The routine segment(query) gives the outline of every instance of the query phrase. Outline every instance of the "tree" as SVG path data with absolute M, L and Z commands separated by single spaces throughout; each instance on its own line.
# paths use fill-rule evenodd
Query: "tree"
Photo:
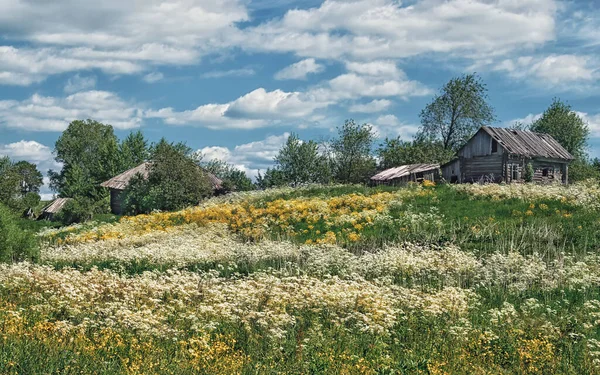
M 324 156 L 319 153 L 318 144 L 312 140 L 307 142 L 300 140 L 296 134 L 291 134 L 288 138 L 285 145 L 280 149 L 275 159 L 276 167 L 282 173 L 284 181 L 294 186 L 307 183 L 325 183 L 329 174 L 327 171 L 328 165 Z
M 135 214 L 140 213 L 145 213 L 155 210 L 174 211 L 192 205 L 196 205 L 204 198 L 212 194 L 212 188 L 206 174 L 199 165 L 199 157 L 188 147 L 183 144 L 172 144 L 163 139 L 151 147 L 152 162 L 148 178 L 144 179 L 139 176 L 133 180 L 125 191 L 125 208 L 126 212 Z
M 23 196 L 29 193 L 39 193 L 40 188 L 43 184 L 43 177 L 42 173 L 38 170 L 36 165 L 26 161 L 19 161 L 13 165 L 13 169 L 17 175 L 19 179 L 19 184 L 21 193 Z
M 28 208 L 34 208 L 40 202 L 39 190 L 43 182 L 42 175 L 38 170 L 35 164 L 30 163 L 26 161 L 21 161 L 14 163 L 7 157 L 0 158 L 0 202 L 1 202 L 15 211 L 20 212 Z
M 283 172 L 281 170 L 274 168 L 267 168 L 267 169 L 263 176 L 259 170 L 256 180 L 256 184 L 258 188 L 263 189 L 285 186 L 288 183 Z
M 487 102 L 487 87 L 475 73 L 452 79 L 443 87 L 438 95 L 420 112 L 421 127 L 417 138 L 441 142 L 444 148 L 456 151 L 474 134 L 479 127 L 495 121 L 494 110 Z
M 99 186 L 100 183 L 113 177 L 120 171 L 120 162 L 118 140 L 114 134 L 112 126 L 103 124 L 92 120 L 77 120 L 70 123 L 68 127 L 59 138 L 55 145 L 55 160 L 63 165 L 61 172 L 49 171 L 51 187 L 63 197 L 76 197 L 80 196 L 89 198 L 95 201 L 99 201 L 106 197 L 108 193 L 106 189 Z
M 367 124 L 358 125 L 354 120 L 346 120 L 344 125 L 338 128 L 338 136 L 331 143 L 331 159 L 333 163 L 333 175 L 338 182 L 345 183 L 362 183 L 369 180 L 376 168 L 376 163 L 371 154 L 371 149 L 375 138 L 375 134 L 371 126 Z
M 545 110 L 541 117 L 532 123 L 531 130 L 535 132 L 550 134 L 555 139 L 570 153 L 578 159 L 585 159 L 587 142 L 590 132 L 588 126 L 578 114 L 572 110 L 571 106 L 563 102 L 559 99 L 555 98 L 549 108 Z
M 256 189 L 251 179 L 247 177 L 245 172 L 226 162 L 218 159 L 214 159 L 202 164 L 205 171 L 210 172 L 223 181 L 223 189 L 226 191 L 247 191 Z
M 403 165 L 422 163 L 437 163 L 442 164 L 452 159 L 453 151 L 444 148 L 441 142 L 436 142 L 423 140 L 403 141 L 399 138 L 393 139 L 386 138 L 377 151 L 380 169 L 386 169 Z
M 120 171 L 124 171 L 135 167 L 149 159 L 150 153 L 148 143 L 144 137 L 143 133 L 140 130 L 129 134 L 119 145 L 119 152 L 121 159 Z

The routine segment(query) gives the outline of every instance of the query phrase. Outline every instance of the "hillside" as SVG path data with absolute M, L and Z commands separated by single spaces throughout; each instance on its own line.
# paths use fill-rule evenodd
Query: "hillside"
M 278 189 L 222 196 L 182 211 L 129 217 L 112 224 L 88 224 L 44 231 L 40 264 L 0 265 L 0 373 L 213 374 L 315 373 L 332 374 L 589 374 L 600 373 L 600 200 L 600 189 L 596 183 L 566 186 L 506 185 L 409 186 L 404 188 L 343 186 Z

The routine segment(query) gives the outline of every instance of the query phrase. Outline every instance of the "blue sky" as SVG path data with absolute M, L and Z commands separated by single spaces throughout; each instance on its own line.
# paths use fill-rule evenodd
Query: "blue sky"
M 173 141 L 184 141 L 210 158 L 221 158 L 255 175 L 257 170 L 266 168 L 290 132 L 298 132 L 302 138 L 324 139 L 333 135 L 336 127 L 348 118 L 372 124 L 380 136 L 411 138 L 419 125 L 419 112 L 448 78 L 477 71 L 488 85 L 490 103 L 496 108 L 497 126 L 505 126 L 516 120 L 531 121 L 549 105 L 554 96 L 567 101 L 588 123 L 592 132 L 589 154 L 600 157 L 600 2 L 592 1 L 518 0 L 433 0 L 413 1 L 383 0 L 219 0 L 107 0 L 100 2 L 69 0 L 0 0 L 0 154 L 34 162 L 43 170 L 56 167 L 51 154 L 55 140 L 73 119 L 90 118 L 113 125 L 119 138 L 138 128 L 153 142 L 164 136 Z

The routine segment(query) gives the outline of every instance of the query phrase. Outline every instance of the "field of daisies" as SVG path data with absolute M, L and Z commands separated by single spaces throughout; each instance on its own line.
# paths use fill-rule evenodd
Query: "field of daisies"
M 344 186 L 279 189 L 223 196 L 182 211 L 123 218 L 116 223 L 80 225 L 38 233 L 43 245 L 39 262 L 0 265 L 0 373 L 5 374 L 571 374 L 600 374 L 600 187 L 596 181 L 567 186 L 506 185 L 410 186 L 400 188 Z

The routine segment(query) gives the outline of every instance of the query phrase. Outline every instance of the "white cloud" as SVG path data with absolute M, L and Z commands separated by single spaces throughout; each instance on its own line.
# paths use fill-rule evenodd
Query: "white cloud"
M 521 48 L 540 45 L 555 38 L 555 15 L 558 5 L 552 0 L 493 1 L 481 0 L 427 0 L 404 4 L 395 0 L 326 0 L 318 7 L 307 9 L 291 9 L 280 19 L 261 24 L 241 31 L 239 46 L 250 50 L 292 52 L 300 56 L 319 58 L 363 60 L 382 58 L 400 58 L 429 53 L 454 53 L 463 57 L 472 57 L 486 55 L 497 55 Z
M 373 125 L 372 123 L 373 128 L 380 138 L 390 137 L 393 138 L 399 137 L 403 140 L 407 141 L 412 139 L 418 131 L 418 126 L 414 125 L 407 124 L 403 124 L 396 116 L 391 114 L 379 116 L 375 121 Z
M 222 160 L 234 165 L 252 178 L 256 177 L 258 170 L 264 171 L 267 167 L 272 167 L 274 163 L 273 160 L 282 146 L 286 141 L 290 134 L 286 132 L 281 135 L 276 135 L 270 136 L 263 140 L 248 143 L 236 146 L 232 149 L 225 147 L 218 146 L 206 147 L 200 150 L 203 155 L 203 159 L 207 161 L 214 159 Z
M 497 64 L 494 69 L 498 71 L 504 71 L 514 78 L 530 80 L 539 85 L 554 86 L 576 82 L 590 82 L 598 79 L 597 69 L 593 66 L 598 66 L 591 57 L 585 56 L 564 54 L 562 55 L 553 55 L 542 57 L 525 56 L 514 59 L 506 59 Z
M 70 93 L 92 89 L 96 86 L 96 77 L 94 76 L 84 77 L 77 74 L 70 78 L 65 85 L 64 90 L 65 92 Z
M 203 78 L 213 78 L 234 77 L 245 77 L 252 76 L 256 74 L 255 70 L 251 68 L 240 68 L 242 69 L 222 70 L 212 71 L 204 73 L 200 76 Z
M 358 74 L 381 77 L 400 78 L 404 78 L 405 76 L 403 72 L 397 68 L 396 62 L 388 61 L 373 61 L 371 62 L 362 63 L 358 62 L 347 62 L 346 65 L 347 70 Z
M 98 121 L 109 124 L 118 129 L 128 129 L 138 127 L 142 124 L 142 111 L 124 101 L 114 93 L 103 91 L 86 91 L 73 94 L 63 98 L 55 97 L 46 97 L 36 94 L 23 101 L 8 100 L 0 101 L 0 125 L 7 127 L 29 131 L 64 131 L 70 122 L 77 119 L 93 118 Z
M 162 80 L 164 77 L 163 73 L 159 72 L 153 72 L 146 74 L 143 78 L 143 80 L 147 83 L 154 83 Z
M 345 73 L 333 79 L 328 82 L 332 99 L 356 99 L 362 97 L 398 97 L 405 99 L 414 96 L 421 96 L 430 95 L 433 91 L 419 82 L 401 78 L 399 79 L 391 79 L 383 77 L 358 75 L 355 73 Z
M 308 58 L 293 64 L 281 70 L 275 74 L 274 78 L 278 80 L 305 80 L 308 74 L 313 74 L 323 72 L 325 68 L 323 64 L 318 64 L 314 58 Z
M 600 113 L 593 115 L 585 112 L 581 112 L 577 111 L 576 112 L 588 125 L 590 132 L 590 136 L 594 138 L 600 138 Z
M 36 47 L 0 47 L 0 84 L 26 85 L 44 80 L 48 75 L 92 69 L 99 69 L 109 74 L 130 74 L 145 70 L 152 64 L 169 64 L 176 65 L 196 63 L 202 55 L 220 47 L 229 34 L 234 31 L 236 22 L 248 20 L 248 13 L 244 4 L 237 0 L 225 0 L 217 2 L 210 0 L 164 0 L 130 1 L 110 0 L 99 2 L 59 0 L 50 2 L 0 2 L 0 32 L 3 36 L 21 41 Z
M 349 112 L 357 113 L 374 113 L 383 111 L 389 108 L 392 103 L 390 100 L 382 99 L 375 99 L 370 102 L 365 104 L 355 104 L 349 107 Z

